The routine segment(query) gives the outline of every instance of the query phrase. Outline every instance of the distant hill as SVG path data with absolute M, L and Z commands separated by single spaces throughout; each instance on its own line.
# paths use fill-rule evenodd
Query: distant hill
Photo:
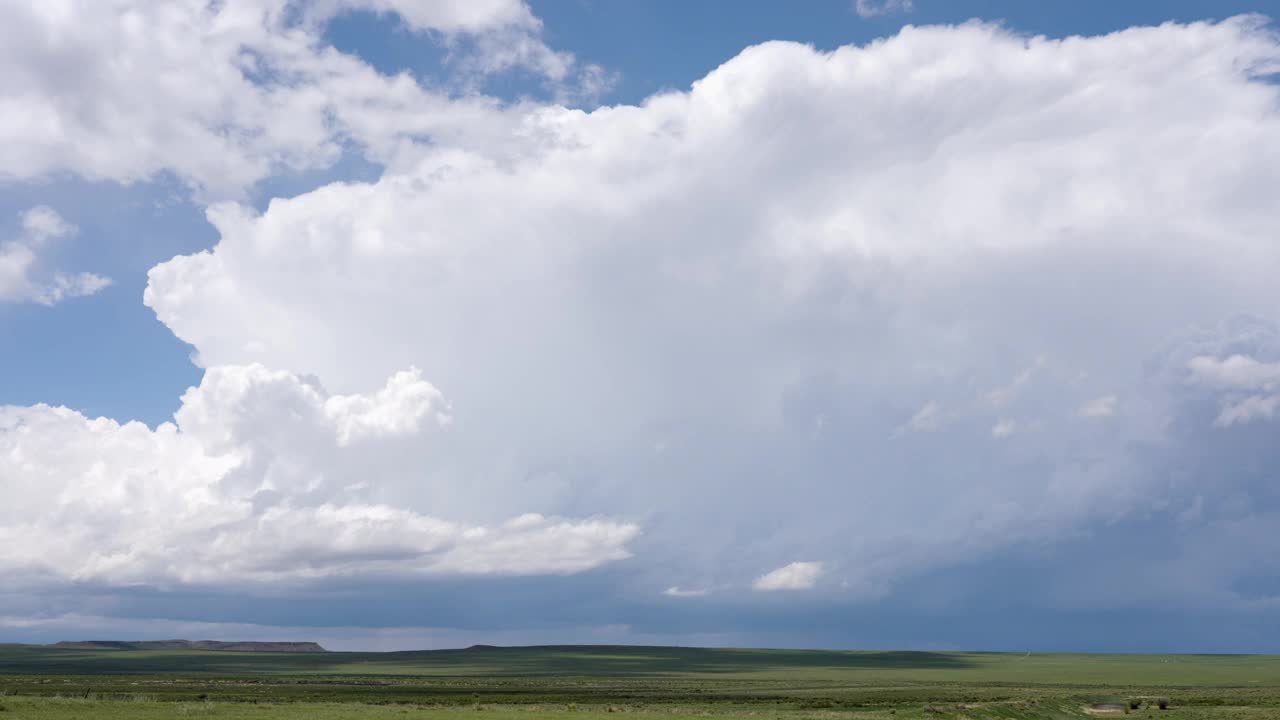
M 248 652 L 305 653 L 328 652 L 316 642 L 262 642 L 240 641 L 229 642 L 219 641 L 166 640 L 160 641 L 117 641 L 91 640 L 89 641 L 66 641 L 55 643 L 50 647 L 62 649 L 97 650 L 194 650 Z

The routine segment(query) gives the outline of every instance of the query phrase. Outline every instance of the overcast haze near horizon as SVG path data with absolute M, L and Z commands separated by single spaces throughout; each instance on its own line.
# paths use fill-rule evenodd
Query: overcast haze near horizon
M 805 4 L 483 0 L 118 0 L 0 1 L 0 643 L 109 639 L 315 640 L 335 650 L 581 643 L 844 648 L 1280 653 L 1280 34 L 1277 1 L 1027 2 L 992 0 L 829 0 Z

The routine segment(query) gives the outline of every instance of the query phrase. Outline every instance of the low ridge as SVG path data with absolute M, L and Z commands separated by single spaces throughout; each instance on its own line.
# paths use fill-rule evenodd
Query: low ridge
M 249 652 L 276 652 L 291 653 L 328 652 L 316 642 L 276 642 L 184 640 L 142 641 L 124 641 L 90 640 L 88 641 L 66 641 L 55 643 L 50 647 L 62 649 L 97 650 L 195 650 Z

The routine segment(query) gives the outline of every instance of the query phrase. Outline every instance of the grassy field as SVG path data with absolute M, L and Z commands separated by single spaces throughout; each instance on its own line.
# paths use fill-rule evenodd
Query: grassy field
M 678 720 L 697 718 L 796 720 L 872 720 L 876 718 L 1072 718 L 1113 715 L 1215 719 L 1280 718 L 1280 656 L 1015 654 L 992 653 L 848 652 L 619 647 L 476 648 L 464 650 L 396 653 L 255 653 L 168 651 L 73 650 L 0 645 L 0 718 L 173 718 L 199 716 L 230 718 L 335 718 L 428 717 L 433 719 L 570 720 L 621 713 Z M 1094 704 L 1124 704 L 1124 710 L 1097 711 Z M 1154 706 L 1160 696 L 1170 699 L 1168 711 Z M 1139 700 L 1142 707 L 1126 713 L 1128 700 Z

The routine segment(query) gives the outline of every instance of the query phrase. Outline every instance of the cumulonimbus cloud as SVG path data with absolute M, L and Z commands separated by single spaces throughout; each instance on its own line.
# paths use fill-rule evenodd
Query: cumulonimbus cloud
M 153 582 L 380 572 L 573 572 L 626 556 L 639 529 L 631 521 L 547 519 L 644 515 L 646 564 L 664 588 L 676 576 L 729 588 L 799 557 L 824 557 L 872 594 L 903 576 L 1072 537 L 1098 524 L 1203 497 L 1207 515 L 1243 484 L 1165 472 L 1186 424 L 1214 425 L 1194 408 L 1239 402 L 1242 388 L 1194 383 L 1191 358 L 1277 360 L 1236 340 L 1177 344 L 1177 362 L 1153 362 L 1172 337 L 1237 313 L 1275 314 L 1278 218 L 1269 189 L 1280 184 L 1280 117 L 1274 83 L 1280 44 L 1263 20 L 1247 17 L 1062 40 L 1023 37 L 991 25 L 907 28 L 891 38 L 825 53 L 790 42 L 752 46 L 684 91 L 592 111 L 426 97 L 414 82 L 376 75 L 353 58 L 274 44 L 270 63 L 234 54 L 236 73 L 191 80 L 240 99 L 231 118 L 182 97 L 170 119 L 144 115 L 143 134 L 179 138 L 187 153 L 106 152 L 96 125 L 75 155 L 60 141 L 10 144 L 4 168 L 22 178 L 65 167 L 90 177 L 138 180 L 161 167 L 229 194 L 278 167 L 315 167 L 336 152 L 328 116 L 390 166 L 377 182 L 336 183 L 256 210 L 233 202 L 210 206 L 217 247 L 154 267 L 144 299 L 208 372 L 173 424 L 153 430 L 46 407 L 5 409 L 6 481 L 56 493 L 10 517 L 32 537 L 61 539 L 76 554 L 47 558 L 12 548 L 4 566 L 66 578 Z M 1107 422 L 1083 422 L 1079 409 L 1113 394 L 1126 402 Z M 296 80 L 264 88 L 251 80 L 257 66 Z M 154 548 L 198 546 L 194 565 Z M 50 82 L 18 63 L 17 77 L 43 87 Z M 451 402 L 444 435 L 437 387 Z M 208 135 L 229 123 L 245 134 Z
M 590 112 L 543 107 L 524 116 L 515 147 L 435 147 L 372 183 L 338 183 L 255 210 L 230 203 L 208 211 L 222 238 L 211 252 L 177 258 L 152 270 L 145 300 L 207 367 L 252 362 L 318 375 L 339 389 L 356 388 L 410 363 L 450 396 L 459 419 L 448 461 L 481 481 L 467 489 L 499 506 L 651 508 L 658 527 L 646 525 L 653 564 L 675 564 L 717 586 L 739 586 L 759 568 L 839 549 L 839 566 L 858 568 L 860 588 L 1004 549 L 1069 537 L 1100 519 L 1172 503 L 1189 485 L 1170 484 L 1142 448 L 1161 447 L 1172 406 L 1146 368 L 1172 335 L 1239 313 L 1270 314 L 1280 300 L 1269 269 L 1278 263 L 1276 205 L 1264 189 L 1280 184 L 1280 125 L 1276 86 L 1262 79 L 1280 60 L 1280 43 L 1262 19 L 1245 17 L 1219 23 L 1171 24 L 1088 38 L 1027 38 L 987 24 L 907 28 L 891 38 L 825 53 L 790 42 L 750 47 L 684 91 Z M 1106 422 L 1081 422 L 1079 408 L 1112 393 L 1125 399 L 1125 411 Z M 883 442 L 928 407 L 946 408 L 945 422 Z

